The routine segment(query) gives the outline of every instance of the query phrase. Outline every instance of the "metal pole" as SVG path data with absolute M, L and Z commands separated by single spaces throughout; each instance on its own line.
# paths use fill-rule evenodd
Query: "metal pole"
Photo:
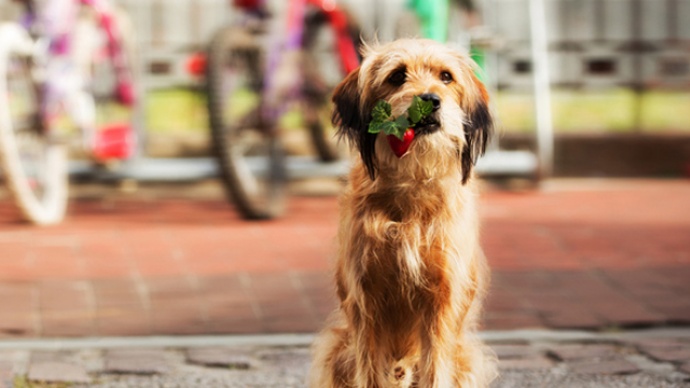
M 551 175 L 553 168 L 553 144 L 554 140 L 552 122 L 552 111 L 551 104 L 547 38 L 545 9 L 544 0 L 530 0 L 529 5 L 531 32 L 531 48 L 533 68 L 533 83 L 535 99 L 535 113 L 537 129 L 537 137 L 538 155 L 540 166 L 540 178 L 545 178 Z

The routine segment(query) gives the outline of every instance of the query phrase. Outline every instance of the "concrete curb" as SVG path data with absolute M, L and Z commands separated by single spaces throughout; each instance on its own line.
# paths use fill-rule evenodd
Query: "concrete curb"
M 135 348 L 165 347 L 170 348 L 186 348 L 216 346 L 309 346 L 313 341 L 316 334 L 268 334 L 264 335 L 228 335 L 206 336 L 168 336 L 63 338 L 0 340 L 0 350 L 14 350 L 18 349 L 33 350 Z M 480 337 L 487 342 L 541 342 L 545 341 L 568 342 L 584 341 L 589 342 L 620 341 L 627 341 L 635 339 L 658 338 L 690 339 L 690 327 L 680 327 L 678 328 L 659 328 L 610 332 L 565 331 L 549 330 L 527 330 L 485 331 L 480 333 Z

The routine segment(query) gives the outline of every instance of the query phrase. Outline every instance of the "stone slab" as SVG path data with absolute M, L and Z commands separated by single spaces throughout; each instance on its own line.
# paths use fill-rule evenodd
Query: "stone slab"
M 28 379 L 32 381 L 51 383 L 87 383 L 91 382 L 91 379 L 87 373 L 86 369 L 82 366 L 69 363 L 53 361 L 47 361 L 45 362 L 35 362 L 30 365 L 28 373 Z

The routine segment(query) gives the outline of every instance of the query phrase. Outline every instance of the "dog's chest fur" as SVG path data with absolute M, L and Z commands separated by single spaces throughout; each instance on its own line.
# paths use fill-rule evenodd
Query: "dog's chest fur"
M 453 278 L 461 260 L 470 258 L 473 253 L 469 250 L 476 246 L 473 235 L 467 235 L 468 227 L 462 224 L 473 217 L 465 212 L 472 198 L 466 198 L 461 190 L 447 190 L 448 182 L 433 181 L 403 186 L 378 182 L 374 184 L 364 179 L 355 179 L 350 183 L 358 186 L 342 199 L 349 203 L 341 209 L 349 209 L 344 216 L 346 228 L 341 236 L 341 247 L 350 251 L 342 257 L 351 262 L 345 264 L 358 274 L 358 281 L 366 294 L 380 301 L 380 309 L 397 311 L 423 308 L 430 295 L 437 295 L 450 287 L 449 283 L 458 280 Z M 395 317 L 392 311 L 380 311 Z

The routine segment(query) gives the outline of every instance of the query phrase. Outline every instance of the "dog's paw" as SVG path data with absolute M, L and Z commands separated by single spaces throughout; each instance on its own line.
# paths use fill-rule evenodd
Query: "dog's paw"
M 389 382 L 392 387 L 403 388 L 408 388 L 413 387 L 414 375 L 414 364 L 410 365 L 409 360 L 400 360 L 394 364 L 389 378 Z

